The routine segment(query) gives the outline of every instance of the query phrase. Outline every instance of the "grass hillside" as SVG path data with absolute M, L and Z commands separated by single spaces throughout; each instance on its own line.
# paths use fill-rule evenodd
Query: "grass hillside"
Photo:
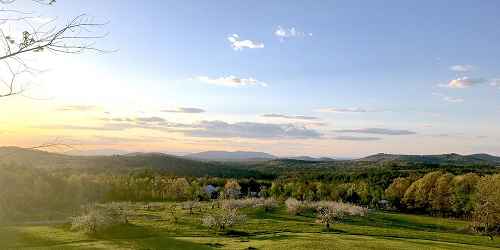
M 176 214 L 179 218 L 177 223 L 173 223 L 171 216 L 165 209 L 169 203 L 158 203 L 147 209 L 142 204 L 127 204 L 130 221 L 129 225 L 113 228 L 98 236 L 88 236 L 84 234 L 70 231 L 68 224 L 48 224 L 16 225 L 0 227 L 0 241 L 3 249 L 284 249 L 288 250 L 301 249 L 483 249 L 499 249 L 500 239 L 490 240 L 486 237 L 467 233 L 467 222 L 463 221 L 415 215 L 378 212 L 372 212 L 368 217 L 351 219 L 333 226 L 333 231 L 325 232 L 322 225 L 316 224 L 314 216 L 294 216 L 287 214 L 284 207 L 280 207 L 271 212 L 266 212 L 260 208 L 243 210 L 249 219 L 246 224 L 234 227 L 226 233 L 216 233 L 201 225 L 202 214 L 210 211 L 209 204 L 205 203 L 200 212 L 197 208 L 192 216 L 186 211 L 178 209 Z

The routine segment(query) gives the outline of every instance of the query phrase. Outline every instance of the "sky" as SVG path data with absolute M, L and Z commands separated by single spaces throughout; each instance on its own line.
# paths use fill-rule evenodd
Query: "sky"
M 303 155 L 341 157 L 357 157 L 381 152 L 402 154 L 485 153 L 500 155 L 500 39 L 500 2 L 494 0 L 476 1 L 233 1 L 133 1 L 61 0 L 50 6 L 41 6 L 28 1 L 19 1 L 4 8 L 27 10 L 40 18 L 57 18 L 53 25 L 60 25 L 83 13 L 106 25 L 93 31 L 107 36 L 97 40 L 94 46 L 108 53 L 56 54 L 44 52 L 25 59 L 43 71 L 18 81 L 28 89 L 21 95 L 0 99 L 0 145 L 30 146 L 55 141 L 71 145 L 78 150 L 95 150 L 150 151 L 180 154 L 209 150 L 262 151 L 281 156 Z M 14 36 L 22 34 L 22 25 L 7 23 L 0 25 L 3 32 Z M 3 82 L 9 79 L 1 68 Z

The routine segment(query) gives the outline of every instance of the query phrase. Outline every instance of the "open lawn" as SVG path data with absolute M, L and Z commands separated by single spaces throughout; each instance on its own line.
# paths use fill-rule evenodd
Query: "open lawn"
M 69 231 L 69 224 L 15 225 L 0 227 L 0 249 L 284 249 L 288 250 L 299 249 L 494 249 L 500 249 L 500 239 L 490 240 L 486 237 L 467 233 L 467 223 L 463 221 L 422 216 L 379 212 L 373 212 L 363 218 L 347 219 L 344 223 L 333 225 L 333 230 L 326 232 L 321 224 L 316 224 L 314 216 L 292 216 L 287 214 L 285 208 L 281 207 L 271 212 L 266 212 L 260 208 L 242 210 L 249 218 L 246 224 L 233 227 L 227 233 L 216 233 L 201 225 L 202 213 L 210 213 L 209 204 L 204 204 L 201 210 L 196 208 L 193 215 L 179 208 L 177 212 L 178 220 L 175 224 L 169 213 L 165 212 L 168 203 L 156 203 L 149 210 L 140 204 L 127 204 L 127 210 L 131 224 L 114 228 L 98 236 L 88 236 L 82 233 Z

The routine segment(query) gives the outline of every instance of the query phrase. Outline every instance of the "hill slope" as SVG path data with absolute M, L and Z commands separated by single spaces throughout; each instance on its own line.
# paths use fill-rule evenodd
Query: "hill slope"
M 230 176 L 232 177 L 237 176 L 243 177 L 262 176 L 261 173 L 243 167 L 213 162 L 205 162 L 187 159 L 180 157 L 158 153 L 133 153 L 125 155 L 103 156 L 76 156 L 53 153 L 37 150 L 25 149 L 14 147 L 0 147 L 0 165 L 5 164 L 13 164 L 21 166 L 55 170 L 66 169 L 74 169 L 90 171 L 116 171 L 114 172 L 148 169 L 169 173 L 182 176 L 219 176 L 223 177 Z
M 365 157 L 355 161 L 361 162 L 384 163 L 411 164 L 421 164 L 444 165 L 500 165 L 500 157 L 484 154 L 463 155 L 455 154 L 427 155 L 407 155 L 385 154 L 381 153 Z
M 265 160 L 274 159 L 278 157 L 266 153 L 260 152 L 238 151 L 231 152 L 229 151 L 206 151 L 203 152 L 185 155 L 184 157 L 190 159 L 206 160 L 223 161 L 236 161 L 259 160 Z

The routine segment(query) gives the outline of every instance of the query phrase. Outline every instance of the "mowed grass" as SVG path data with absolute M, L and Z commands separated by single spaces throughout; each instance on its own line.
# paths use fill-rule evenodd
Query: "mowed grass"
M 298 216 L 288 215 L 284 206 L 267 213 L 262 209 L 243 209 L 249 220 L 243 225 L 236 226 L 226 233 L 216 233 L 201 225 L 202 215 L 211 211 L 208 204 L 204 204 L 202 209 L 195 209 L 193 215 L 180 209 L 176 212 L 178 219 L 176 224 L 165 210 L 169 203 L 159 203 L 146 210 L 142 204 L 128 204 L 127 211 L 130 215 L 130 224 L 114 228 L 98 236 L 90 236 L 69 230 L 69 225 L 29 225 L 0 227 L 0 249 L 203 249 L 284 249 L 288 250 L 301 249 L 496 249 L 500 248 L 500 242 L 498 238 L 492 241 L 488 237 L 467 233 L 467 222 L 456 220 L 414 215 L 378 212 L 371 212 L 368 217 L 348 219 L 342 223 L 333 225 L 333 231 L 325 232 L 322 225 L 316 224 L 314 215 Z

